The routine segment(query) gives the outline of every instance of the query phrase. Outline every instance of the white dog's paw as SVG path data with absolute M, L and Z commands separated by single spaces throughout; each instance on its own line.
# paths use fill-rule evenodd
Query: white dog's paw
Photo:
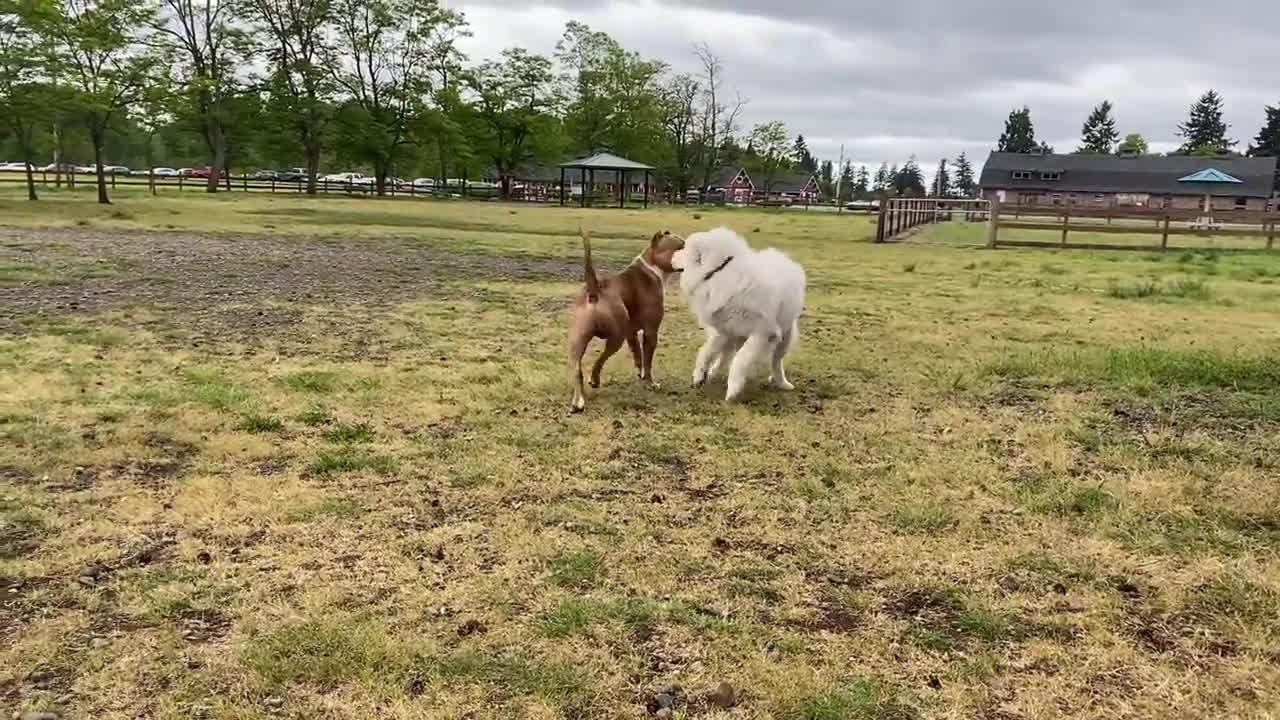
M 796 387 L 784 378 L 780 379 L 771 377 L 769 383 L 775 388 L 784 391 L 793 391 Z
M 706 382 L 708 378 L 708 372 L 704 369 L 695 369 L 692 378 L 692 384 L 694 388 L 702 387 Z

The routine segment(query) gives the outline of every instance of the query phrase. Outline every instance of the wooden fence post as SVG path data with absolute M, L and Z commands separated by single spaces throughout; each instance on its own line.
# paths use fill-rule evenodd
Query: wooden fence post
M 986 247 L 990 249 L 996 248 L 998 244 L 999 218 L 1001 207 L 1001 202 L 997 199 L 991 202 L 988 224 L 988 234 Z
M 1170 227 L 1171 219 L 1170 215 L 1167 211 L 1163 220 L 1163 225 L 1161 245 L 1162 250 L 1166 250 L 1168 246 L 1168 242 L 1170 233 Z
M 1269 226 L 1269 230 L 1267 238 L 1267 243 L 1266 248 L 1269 250 L 1273 249 L 1276 235 L 1277 220 L 1272 220 Z
M 882 201 L 879 208 L 876 236 L 875 242 L 880 243 L 885 242 L 886 236 L 887 204 Z
M 1069 223 L 1070 215 L 1069 210 L 1063 210 L 1063 221 L 1061 241 L 1061 245 L 1065 247 L 1067 244 L 1069 229 Z

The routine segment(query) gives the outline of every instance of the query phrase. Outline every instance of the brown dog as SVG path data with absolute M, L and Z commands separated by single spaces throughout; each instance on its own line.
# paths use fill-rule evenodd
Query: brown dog
M 671 265 L 672 256 L 684 246 L 684 240 L 665 231 L 655 234 L 646 249 L 621 273 L 598 276 L 593 268 L 589 235 L 583 230 L 585 287 L 576 295 L 572 309 L 568 340 L 570 379 L 574 386 L 572 412 L 583 412 L 586 407 L 581 360 L 593 338 L 605 339 L 605 347 L 593 366 L 590 385 L 599 388 L 601 370 L 606 361 L 619 350 L 624 342 L 629 345 L 640 379 L 652 385 L 652 363 L 658 340 L 658 331 L 664 315 L 664 290 L 666 278 L 677 271 Z

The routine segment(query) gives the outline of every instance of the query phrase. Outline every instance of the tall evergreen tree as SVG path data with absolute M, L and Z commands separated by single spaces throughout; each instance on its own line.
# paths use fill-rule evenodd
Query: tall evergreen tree
M 874 180 L 870 188 L 873 193 L 878 196 L 885 194 L 888 189 L 891 177 L 887 163 L 882 163 L 874 175 Z
M 1265 106 L 1266 121 L 1249 148 L 1248 155 L 1254 157 L 1280 157 L 1280 106 Z M 1277 167 L 1275 189 L 1280 192 L 1280 167 Z
M 940 160 L 933 182 L 931 185 L 931 192 L 934 197 L 945 198 L 951 196 L 951 181 L 948 169 L 948 160 L 944 158 Z
M 1094 108 L 1082 127 L 1082 143 L 1077 153 L 1112 154 L 1120 138 L 1112 112 L 1113 107 L 1110 101 L 1104 101 Z
M 1189 154 L 1211 150 L 1217 152 L 1226 152 L 1238 143 L 1227 135 L 1230 126 L 1224 121 L 1223 98 L 1212 88 L 1199 98 L 1190 108 L 1188 120 L 1178 126 L 1178 135 L 1186 140 L 1178 153 Z
M 853 197 L 855 181 L 855 174 L 850 161 L 846 161 L 840 172 L 840 189 L 838 202 L 842 203 L 846 202 Z
M 1035 139 L 1034 127 L 1031 119 L 1029 107 L 1025 107 L 1011 111 L 1007 120 L 1005 129 L 998 142 L 997 151 L 1013 153 L 1032 153 L 1039 150 L 1039 146 Z
M 893 184 L 895 193 L 899 196 L 910 197 L 917 197 L 925 195 L 926 191 L 924 178 L 921 169 L 913 155 L 894 176 Z
M 869 197 L 871 186 L 871 177 L 866 165 L 862 165 L 856 173 L 854 183 L 853 198 L 859 200 L 864 200 Z
M 956 160 L 955 180 L 954 185 L 957 192 L 964 198 L 973 198 L 976 190 L 974 174 L 972 166 L 965 153 L 962 152 Z
M 792 154 L 795 159 L 795 163 L 797 171 L 810 175 L 817 173 L 819 167 L 817 159 L 813 156 L 807 147 L 807 143 L 803 135 L 797 135 Z

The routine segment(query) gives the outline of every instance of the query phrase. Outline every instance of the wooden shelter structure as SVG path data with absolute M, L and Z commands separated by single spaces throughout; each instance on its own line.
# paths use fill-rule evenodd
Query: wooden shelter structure
M 566 205 L 567 197 L 566 170 L 580 170 L 583 177 L 582 206 L 587 208 L 595 183 L 595 171 L 616 172 L 620 208 L 625 207 L 628 194 L 627 177 L 629 173 L 644 172 L 644 195 L 643 204 L 647 209 L 649 197 L 649 184 L 650 174 L 656 169 L 652 166 L 637 162 L 608 153 L 599 153 L 590 156 L 569 161 L 561 164 L 560 202 L 561 206 Z

